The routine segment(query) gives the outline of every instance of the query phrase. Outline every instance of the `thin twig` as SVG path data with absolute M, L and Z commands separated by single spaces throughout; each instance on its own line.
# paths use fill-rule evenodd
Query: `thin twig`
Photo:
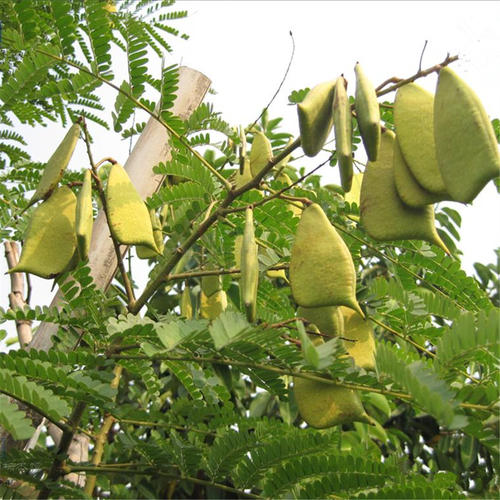
M 429 40 L 425 40 L 424 46 L 421 53 L 420 57 L 419 64 L 418 72 L 421 72 L 422 62 L 424 54 L 428 41 Z

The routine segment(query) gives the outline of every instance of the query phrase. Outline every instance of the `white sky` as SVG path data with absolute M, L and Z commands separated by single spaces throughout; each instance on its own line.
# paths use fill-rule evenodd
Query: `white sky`
M 440 63 L 448 52 L 461 58 L 451 66 L 479 95 L 490 117 L 500 118 L 500 2 L 426 2 L 257 1 L 195 1 L 179 0 L 174 7 L 178 10 L 188 10 L 189 18 L 170 23 L 191 36 L 188 41 L 171 39 L 175 52 L 166 59 L 166 64 L 179 63 L 201 71 L 211 79 L 216 94 L 206 97 L 231 125 L 249 124 L 256 118 L 277 89 L 287 67 L 292 47 L 289 31 L 293 32 L 296 47 L 292 67 L 280 93 L 270 107 L 270 117 L 284 116 L 282 130 L 299 135 L 295 108 L 287 105 L 289 92 L 335 78 L 342 72 L 350 83 L 348 93 L 354 94 L 354 64 L 359 60 L 370 79 L 377 85 L 391 76 L 406 77 L 416 72 L 425 40 L 429 41 L 421 64 L 423 68 Z M 462 260 L 464 269 L 471 275 L 473 262 L 491 263 L 494 258 L 493 248 L 500 246 L 500 198 L 491 181 L 471 205 L 465 207 L 457 203 L 446 203 L 451 207 L 459 210 L 463 218 L 460 247 L 464 253 Z M 95 158 L 113 156 L 122 163 L 126 161 L 129 141 L 121 141 L 113 133 L 94 128 L 97 139 L 94 150 Z M 44 161 L 48 159 L 65 132 L 58 126 L 38 130 L 30 147 L 34 156 Z M 47 304 L 51 282 L 34 277 L 33 305 Z M 9 278 L 3 274 L 6 269 L 5 260 L 0 258 L 0 306 L 8 307 Z M 84 144 L 79 144 L 71 164 L 72 168 L 86 167 Z M 325 166 L 321 172 L 326 182 L 339 182 L 337 169 Z M 435 91 L 436 75 L 417 81 L 430 91 Z M 313 166 L 316 162 L 309 160 L 300 164 Z M 392 99 L 393 94 L 383 98 Z

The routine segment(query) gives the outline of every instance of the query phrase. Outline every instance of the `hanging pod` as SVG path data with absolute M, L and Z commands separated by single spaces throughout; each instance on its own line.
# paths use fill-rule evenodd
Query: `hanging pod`
M 344 307 L 339 307 L 340 311 L 342 315 L 344 323 L 344 330 L 342 337 L 345 339 L 343 343 L 348 353 L 353 359 L 356 365 L 367 370 L 375 370 L 375 353 L 376 349 L 373 331 L 370 322 L 364 319 L 351 309 Z
M 51 278 L 61 273 L 67 269 L 75 253 L 76 247 L 75 215 L 77 202 L 76 197 L 69 187 L 63 186 L 54 190 L 49 198 L 35 209 L 25 235 L 24 242 L 19 262 L 15 267 L 11 268 L 9 272 L 25 272 L 34 274 L 43 278 Z
M 344 331 L 344 319 L 339 307 L 335 306 L 312 307 L 311 308 L 299 306 L 296 312 L 297 316 L 305 319 L 317 327 L 321 333 L 332 336 L 342 336 Z
M 255 131 L 253 134 L 253 138 L 252 147 L 250 153 L 250 170 L 253 179 L 269 162 L 273 157 L 271 143 L 265 134 L 260 131 Z
M 250 159 L 247 157 L 245 157 L 243 165 L 243 172 L 237 171 L 234 177 L 234 184 L 236 189 L 240 188 L 252 180 L 253 178 L 252 172 L 250 166 Z
M 353 170 L 352 145 L 352 122 L 350 105 L 346 90 L 347 83 L 344 77 L 342 76 L 336 80 L 333 108 L 335 137 L 337 160 L 339 164 L 341 184 L 345 192 L 349 192 L 352 184 Z
M 186 284 L 181 295 L 180 304 L 180 308 L 181 316 L 187 319 L 193 319 L 193 307 L 189 288 Z
M 343 240 L 329 221 L 319 204 L 312 204 L 304 210 L 300 219 L 291 252 L 289 273 L 292 292 L 294 298 L 298 305 L 305 307 L 317 307 L 339 305 L 345 305 L 363 314 L 356 299 L 356 273 L 351 255 L 348 248 Z
M 357 120 L 360 133 L 367 156 L 370 161 L 376 161 L 380 144 L 381 133 L 380 118 L 380 112 L 375 89 L 372 83 L 366 76 L 359 63 L 356 63 L 354 70 L 356 78 L 355 107 Z
M 106 196 L 110 230 L 114 238 L 120 243 L 126 245 L 143 245 L 158 253 L 153 233 L 153 228 L 147 207 L 136 190 L 124 168 L 119 164 L 115 162 L 110 169 L 105 196 Z
M 248 206 L 245 213 L 245 223 L 243 239 L 241 249 L 241 291 L 242 299 L 246 312 L 247 318 L 249 322 L 255 322 L 256 318 L 256 308 L 258 284 L 259 273 L 258 254 L 258 249 L 254 232 L 253 209 Z
M 306 156 L 313 157 L 317 155 L 324 145 L 333 126 L 333 113 L 332 108 L 335 89 L 335 80 L 319 84 L 310 90 L 302 102 L 297 105 L 299 126 L 302 148 Z
M 363 178 L 360 201 L 360 220 L 369 236 L 378 241 L 386 241 L 406 239 L 412 239 L 425 240 L 435 244 L 449 254 L 448 250 L 436 231 L 434 223 L 434 210 L 432 204 L 419 208 L 414 208 L 406 206 L 398 195 L 395 183 L 393 163 L 395 144 L 395 134 L 389 130 L 385 130 L 382 135 L 378 160 L 367 164 Z
M 88 260 L 93 224 L 92 191 L 92 186 L 91 171 L 87 169 L 84 174 L 83 184 L 77 197 L 76 212 L 76 233 L 78 252 L 81 260 Z
M 55 151 L 49 159 L 43 171 L 42 175 L 35 192 L 28 204 L 26 208 L 32 205 L 38 201 L 47 197 L 58 184 L 65 170 L 68 165 L 76 146 L 81 129 L 79 123 L 75 123 L 71 127 Z
M 371 423 L 371 421 L 364 409 L 358 393 L 350 389 L 314 380 L 310 380 L 299 377 L 293 377 L 293 391 L 300 415 L 305 422 L 312 427 L 321 429 L 357 421 Z M 317 337 L 311 341 L 316 345 L 323 344 L 323 338 Z
M 227 296 L 225 290 L 219 290 L 209 297 L 208 298 L 202 290 L 200 296 L 200 317 L 211 320 L 216 319 L 227 307 Z
M 396 94 L 394 105 L 394 125 L 401 151 L 410 171 L 422 188 L 432 193 L 439 195 L 441 200 L 450 199 L 437 162 L 434 135 L 434 96 L 413 82 L 399 88 Z
M 398 194 L 402 201 L 407 205 L 411 207 L 421 207 L 438 202 L 443 199 L 443 197 L 425 190 L 417 181 L 411 172 L 402 154 L 397 135 L 394 146 L 393 164 L 395 183 Z
M 434 105 L 434 131 L 438 164 L 447 190 L 454 200 L 464 203 L 470 203 L 490 180 L 500 175 L 500 157 L 497 142 L 493 128 L 486 112 L 479 98 L 469 86 L 448 67 L 440 69 Z
M 158 252 L 162 254 L 164 249 L 163 232 L 161 220 L 154 209 L 150 209 L 149 213 L 151 224 L 153 231 L 154 240 L 158 251 L 153 251 L 152 249 L 146 246 L 140 245 L 136 246 L 136 251 L 138 258 L 143 259 L 150 259 L 154 258 L 158 256 Z

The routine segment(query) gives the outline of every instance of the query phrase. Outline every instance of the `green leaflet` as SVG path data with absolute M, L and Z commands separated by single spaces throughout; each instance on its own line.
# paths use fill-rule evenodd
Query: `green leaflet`
M 273 158 L 271 143 L 264 133 L 260 131 L 254 131 L 252 146 L 250 153 L 250 167 L 252 178 L 256 176 L 268 163 Z M 244 171 L 242 175 L 246 175 Z
M 311 89 L 302 102 L 297 107 L 302 150 L 307 156 L 312 157 L 319 153 L 327 139 L 333 126 L 333 113 L 332 108 L 334 96 L 335 85 L 335 81 L 330 81 L 319 84 Z
M 434 98 L 432 94 L 414 83 L 410 83 L 398 89 L 394 104 L 394 122 L 397 136 L 401 151 L 410 171 L 422 188 L 431 193 L 440 195 L 440 199 L 450 199 L 446 192 L 446 188 L 437 163 L 434 136 Z
M 438 165 L 447 190 L 454 200 L 464 203 L 470 203 L 490 180 L 500 175 L 500 158 L 497 142 L 493 128 L 481 102 L 472 89 L 449 68 L 449 66 L 440 70 L 434 105 L 434 132 Z
M 85 171 L 83 184 L 77 197 L 76 214 L 76 233 L 78 249 L 80 259 L 84 260 L 88 259 L 90 244 L 93 226 L 92 189 L 91 170 L 87 170 Z
M 107 203 L 110 230 L 114 238 L 120 243 L 126 245 L 143 245 L 159 253 L 155 241 L 150 217 L 146 206 L 130 180 L 129 176 L 121 165 L 117 163 L 110 168 L 108 181 L 105 195 Z
M 352 184 L 353 170 L 352 147 L 352 124 L 351 111 L 346 89 L 347 82 L 342 75 L 336 82 L 333 106 L 334 124 L 337 158 L 340 170 L 341 185 L 345 192 L 349 192 Z
M 80 132 L 80 124 L 75 122 L 69 130 L 53 154 L 48 161 L 41 177 L 40 181 L 34 194 L 26 208 L 32 205 L 38 201 L 47 197 L 57 185 L 61 178 L 70 160 L 75 148 Z
M 245 215 L 245 224 L 242 244 L 241 249 L 241 290 L 243 303 L 246 311 L 248 322 L 254 322 L 256 318 L 256 305 L 259 273 L 258 254 L 258 249 L 254 233 L 253 208 L 247 207 Z
M 374 239 L 380 241 L 387 241 L 405 239 L 419 239 L 428 241 L 437 245 L 449 254 L 448 250 L 437 233 L 434 223 L 434 209 L 430 204 L 420 208 L 412 208 L 405 205 L 399 197 L 396 188 L 394 177 L 393 159 L 395 143 L 395 134 L 387 129 L 382 135 L 381 144 L 378 160 L 374 162 L 368 162 L 363 178 L 361 190 L 360 206 L 361 222 L 369 235 Z
M 358 125 L 365 150 L 370 161 L 376 161 L 380 144 L 381 135 L 380 118 L 380 111 L 374 86 L 366 76 L 358 62 L 354 67 L 356 78 L 355 107 Z
M 19 263 L 8 272 L 28 272 L 44 278 L 51 278 L 65 270 L 70 262 L 76 250 L 76 242 L 75 219 L 77 199 L 71 189 L 66 186 L 62 186 L 54 191 L 48 199 L 35 209 L 28 227 Z

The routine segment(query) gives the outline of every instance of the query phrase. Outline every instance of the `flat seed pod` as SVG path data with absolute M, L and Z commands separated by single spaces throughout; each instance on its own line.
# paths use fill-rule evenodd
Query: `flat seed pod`
M 382 135 L 378 160 L 367 164 L 362 182 L 360 204 L 360 221 L 369 235 L 377 241 L 386 241 L 406 239 L 414 239 L 425 240 L 435 244 L 449 254 L 448 250 L 437 233 L 434 223 L 434 209 L 430 204 L 420 208 L 413 208 L 404 204 L 397 192 L 394 176 L 393 160 L 395 141 L 395 134 L 387 129 Z
M 340 170 L 341 185 L 345 192 L 350 191 L 352 183 L 353 171 L 352 144 L 352 124 L 351 111 L 346 89 L 346 81 L 342 75 L 337 80 L 335 87 L 334 101 L 333 103 L 334 125 L 337 158 Z
M 434 105 L 434 129 L 436 148 L 436 154 L 440 171 L 447 189 L 454 200 L 464 203 L 470 203 L 490 180 L 500 175 L 500 158 L 497 141 L 489 118 L 479 98 L 469 86 L 448 67 L 440 70 Z
M 292 248 L 289 272 L 291 287 L 293 296 L 298 305 L 305 307 L 316 307 L 342 305 L 349 307 L 363 314 L 356 299 L 356 274 L 353 261 L 348 248 L 343 240 L 332 225 L 321 208 L 318 204 L 312 204 L 304 210 L 300 219 Z
M 106 198 L 109 218 L 110 230 L 115 239 L 120 243 L 126 245 L 143 245 L 159 253 L 155 243 L 151 221 L 148 210 L 145 204 L 130 180 L 129 176 L 121 165 L 116 163 L 110 169 L 106 192 Z
M 201 289 L 203 293 L 204 293 L 206 297 L 210 297 L 222 289 L 222 281 L 220 275 L 209 275 L 201 277 Z
M 365 320 L 355 312 L 342 306 L 340 309 L 344 322 L 344 330 L 342 337 L 349 340 L 344 340 L 344 345 L 349 355 L 353 358 L 356 365 L 369 370 L 375 370 L 375 352 L 376 350 L 373 330 L 369 321 Z
M 307 424 L 315 428 L 321 429 L 352 422 L 359 421 L 369 423 L 370 421 L 364 410 L 358 393 L 350 389 L 335 386 L 330 384 L 294 377 L 294 394 L 298 407 L 300 415 Z
M 46 198 L 58 184 L 62 176 L 64 171 L 68 165 L 77 143 L 81 129 L 79 123 L 75 123 L 71 127 L 55 151 L 49 159 L 47 163 L 35 192 L 28 205 L 28 207 L 40 200 Z
M 241 289 L 242 299 L 246 312 L 247 318 L 249 322 L 255 322 L 256 316 L 256 306 L 259 274 L 258 255 L 258 249 L 254 233 L 253 208 L 247 207 L 245 214 L 245 225 L 243 239 L 241 249 Z
M 319 84 L 311 89 L 302 102 L 297 106 L 301 143 L 302 148 L 306 156 L 313 157 L 317 155 L 321 150 L 327 139 L 333 126 L 333 113 L 332 108 L 334 96 L 335 81 L 330 81 Z
M 63 186 L 54 190 L 49 198 L 34 210 L 25 238 L 24 244 L 18 264 L 8 272 L 28 272 L 44 278 L 51 278 L 66 270 L 76 250 L 76 233 L 75 229 L 76 197 L 69 187 Z
M 227 296 L 225 290 L 219 290 L 209 297 L 208 298 L 202 290 L 200 297 L 200 316 L 203 318 L 212 320 L 217 318 L 227 307 Z
M 163 253 L 164 246 L 162 225 L 160 218 L 156 213 L 154 209 L 150 209 L 149 212 L 152 227 L 153 231 L 154 240 L 159 253 Z M 145 246 L 139 245 L 135 247 L 138 258 L 143 259 L 150 259 L 154 258 L 158 256 L 158 252 L 153 250 Z
M 241 174 L 238 170 L 234 178 L 234 184 L 236 189 L 238 189 L 252 180 L 253 178 L 252 172 L 250 166 L 250 159 L 245 157 L 244 162 L 243 172 Z
M 375 161 L 377 158 L 381 135 L 380 116 L 379 106 L 375 89 L 372 83 L 366 76 L 358 62 L 354 67 L 356 78 L 355 107 L 358 125 L 365 150 L 370 161 Z
M 247 315 L 247 318 L 252 324 L 255 320 L 257 301 L 257 290 L 259 283 L 259 265 L 257 244 L 255 240 L 255 235 L 253 221 L 253 208 L 246 207 L 245 216 L 245 227 L 243 235 L 243 241 L 241 247 L 241 294 Z
M 250 153 L 250 167 L 252 178 L 256 176 L 268 163 L 273 158 L 271 143 L 265 134 L 257 130 L 253 135 L 252 147 Z
M 450 199 L 446 195 L 446 188 L 437 162 L 434 138 L 434 99 L 433 95 L 415 83 L 410 83 L 399 88 L 396 94 L 394 105 L 394 121 L 396 132 L 402 153 L 411 172 L 420 185 L 428 192 L 444 196 L 440 199 Z
M 397 136 L 396 138 L 394 148 L 393 164 L 394 168 L 394 175 L 396 187 L 399 196 L 404 203 L 411 207 L 422 207 L 426 205 L 432 204 L 445 199 L 445 196 L 432 193 L 424 189 L 417 181 L 411 172 L 402 154 Z
M 189 288 L 186 285 L 181 295 L 180 303 L 180 307 L 181 315 L 182 316 L 187 319 L 193 319 L 193 309 L 191 297 Z
M 91 170 L 86 169 L 82 186 L 77 196 L 76 215 L 76 233 L 78 250 L 80 259 L 87 260 L 89 252 L 93 226 L 92 190 Z
M 329 306 L 309 308 L 299 306 L 297 310 L 297 316 L 305 319 L 317 327 L 321 333 L 332 336 L 342 336 L 344 329 L 344 319 L 339 307 L 335 306 Z

